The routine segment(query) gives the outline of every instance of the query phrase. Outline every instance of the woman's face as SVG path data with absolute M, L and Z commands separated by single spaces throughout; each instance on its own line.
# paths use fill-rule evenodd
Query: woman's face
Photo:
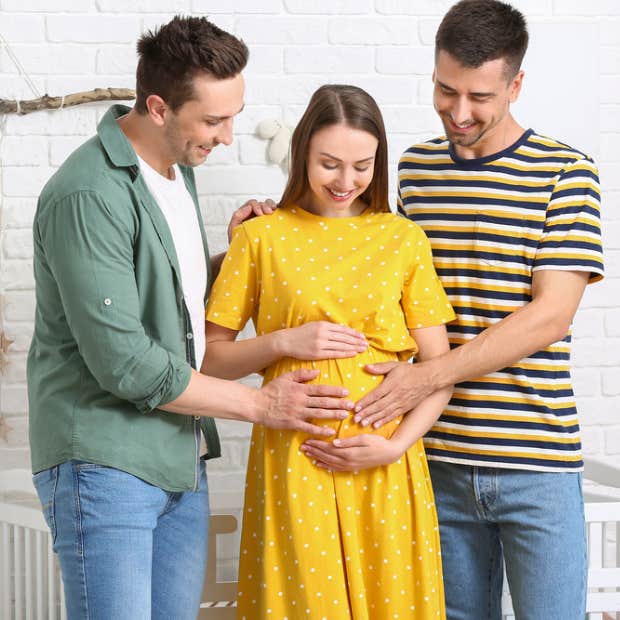
M 372 180 L 378 141 L 371 133 L 339 124 L 326 127 L 316 132 L 310 140 L 307 159 L 308 191 L 301 201 L 303 207 L 315 214 L 328 217 L 343 217 L 357 215 L 367 206 L 357 199 L 368 187 Z

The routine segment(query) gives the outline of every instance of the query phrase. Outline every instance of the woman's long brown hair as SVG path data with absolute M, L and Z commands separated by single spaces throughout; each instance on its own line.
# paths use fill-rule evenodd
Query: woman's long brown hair
M 320 87 L 313 95 L 304 114 L 293 132 L 291 144 L 289 177 L 280 202 L 280 206 L 296 204 L 305 195 L 309 188 L 306 163 L 311 138 L 318 131 L 328 126 L 342 124 L 348 127 L 365 131 L 374 136 L 378 141 L 374 164 L 374 172 L 370 185 L 360 197 L 374 212 L 389 212 L 388 195 L 388 154 L 386 133 L 381 113 L 374 99 L 364 90 L 355 86 L 330 84 Z

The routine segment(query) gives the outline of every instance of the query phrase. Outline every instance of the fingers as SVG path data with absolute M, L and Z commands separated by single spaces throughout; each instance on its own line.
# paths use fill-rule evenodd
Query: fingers
M 306 385 L 306 395 L 313 397 L 336 397 L 342 398 L 347 396 L 349 392 L 346 388 L 339 386 L 334 386 L 319 384 Z
M 392 407 L 392 408 L 380 411 L 370 415 L 361 420 L 360 424 L 364 427 L 371 426 L 376 429 L 381 427 L 402 415 L 404 411 L 399 407 Z
M 386 374 L 398 366 L 402 362 L 385 362 L 379 363 L 366 365 L 364 369 L 371 374 L 378 375 L 382 375 Z
M 354 417 L 354 422 L 359 422 L 369 413 L 376 413 L 379 409 L 376 405 L 373 411 L 371 407 L 388 394 L 387 388 L 384 384 L 380 384 L 356 403 L 354 410 L 356 414 Z M 363 415 L 359 412 L 364 412 Z
M 260 201 L 255 199 L 251 199 L 242 205 L 241 209 L 249 207 L 253 215 L 257 216 L 264 215 L 268 215 L 272 214 L 276 207 L 275 202 L 270 199 L 264 201 Z
M 305 455 L 314 460 L 314 464 L 318 466 L 334 470 L 342 470 L 348 464 L 350 467 L 349 459 L 343 458 L 342 454 L 337 452 L 338 449 L 326 442 L 317 442 L 317 444 L 322 444 L 322 446 L 302 444 L 300 448 Z M 354 455 L 349 453 L 346 456 L 352 457 Z
M 280 378 L 302 383 L 309 381 L 317 377 L 320 371 L 316 369 L 310 369 L 302 368 L 291 372 L 283 374 Z
M 336 432 L 333 428 L 326 426 L 322 426 L 310 423 L 303 420 L 299 420 L 290 428 L 297 431 L 312 435 L 327 437 L 333 436 Z

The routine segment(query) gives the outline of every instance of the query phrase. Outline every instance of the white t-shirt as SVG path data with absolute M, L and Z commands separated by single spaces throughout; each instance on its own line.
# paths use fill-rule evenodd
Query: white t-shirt
M 191 320 L 196 363 L 199 371 L 205 351 L 205 312 L 204 299 L 207 283 L 207 272 L 204 247 L 194 203 L 185 185 L 181 171 L 175 163 L 173 167 L 175 178 L 170 180 L 160 174 L 142 159 L 138 157 L 141 170 L 147 186 L 165 217 L 173 239 L 180 269 L 184 296 Z

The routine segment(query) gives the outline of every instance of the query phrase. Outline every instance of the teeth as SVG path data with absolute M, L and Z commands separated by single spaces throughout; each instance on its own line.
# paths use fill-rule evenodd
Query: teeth
M 339 192 L 330 189 L 330 192 L 334 194 L 335 196 L 339 197 L 343 197 L 351 193 L 352 192 Z

